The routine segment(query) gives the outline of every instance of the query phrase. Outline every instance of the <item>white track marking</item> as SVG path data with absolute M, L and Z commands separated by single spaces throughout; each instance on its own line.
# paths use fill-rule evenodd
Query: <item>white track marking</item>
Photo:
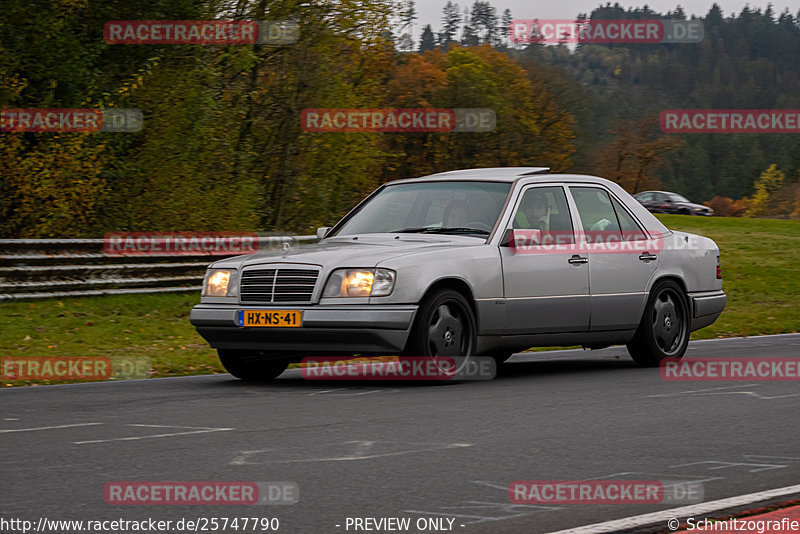
M 125 426 L 146 427 L 169 428 L 188 429 L 192 429 L 191 431 L 141 436 L 127 437 L 107 439 L 97 440 L 92 440 L 73 442 L 73 444 L 84 444 L 140 440 L 186 435 L 227 431 L 235 430 L 232 428 L 213 428 L 191 427 L 185 427 L 165 425 L 130 424 Z
M 389 392 L 398 390 L 394 389 L 386 390 L 375 390 L 359 391 L 349 388 L 343 388 L 339 389 L 324 390 L 315 392 L 307 394 L 307 396 L 315 396 L 330 393 L 334 394 L 331 396 L 357 396 L 375 393 Z
M 400 444 L 400 446 L 412 446 L 417 448 L 371 452 L 373 446 L 377 444 L 380 446 L 388 444 L 394 444 L 395 442 L 357 441 L 352 441 L 330 444 L 332 448 L 338 452 L 345 448 L 350 449 L 350 454 L 338 456 L 333 454 L 327 455 L 322 451 L 314 452 L 317 456 L 302 458 L 280 458 L 272 459 L 268 457 L 261 461 L 248 461 L 251 457 L 268 453 L 280 454 L 286 451 L 271 449 L 240 451 L 236 457 L 228 465 L 239 465 L 272 464 L 277 463 L 281 464 L 298 463 L 340 461 L 354 461 L 396 456 L 422 452 L 434 451 L 473 446 L 467 443 L 433 444 L 418 443 Z
M 22 429 L 14 429 L 0 430 L 0 433 L 23 432 L 55 429 L 88 426 L 101 425 L 105 423 L 94 423 L 88 423 L 76 424 L 62 425 L 42 427 Z
M 745 505 L 777 497 L 800 493 L 800 485 L 786 487 L 712 501 L 635 516 L 558 531 L 549 534 L 598 534 L 612 532 L 661 523 L 666 527 L 666 521 L 675 518 L 680 519 Z
M 704 465 L 707 465 L 706 469 L 713 470 L 724 469 L 734 467 L 754 467 L 758 469 L 752 469 L 748 472 L 754 473 L 763 471 L 789 467 L 786 465 L 775 464 L 753 463 L 734 462 L 722 461 L 699 461 L 690 463 L 675 465 L 669 467 L 671 468 L 675 468 Z
M 759 385 L 755 383 L 749 383 L 751 384 L 746 384 L 726 386 L 696 390 L 691 390 L 679 392 L 674 392 L 663 394 L 649 395 L 645 397 L 649 398 L 664 397 L 673 396 L 677 396 L 687 394 L 703 393 L 707 392 L 711 392 L 729 389 L 748 387 L 755 387 Z
M 174 428 L 194 430 L 209 430 L 209 427 L 194 427 L 171 425 L 144 424 L 127 424 L 126 426 L 142 427 L 161 428 Z M 221 430 L 233 430 L 231 429 L 218 429 Z
M 725 391 L 727 390 L 738 389 L 748 387 L 760 387 L 762 384 L 752 384 L 734 385 L 714 388 L 659 394 L 645 396 L 645 398 L 654 398 L 671 397 L 689 395 L 746 395 L 765 400 L 777 399 L 798 396 L 800 396 L 800 393 L 783 395 L 765 396 L 753 391 Z

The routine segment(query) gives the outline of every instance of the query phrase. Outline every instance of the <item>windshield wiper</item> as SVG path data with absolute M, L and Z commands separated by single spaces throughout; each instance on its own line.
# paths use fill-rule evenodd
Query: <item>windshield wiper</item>
M 491 233 L 485 230 L 467 227 L 410 227 L 392 231 L 388 233 L 425 233 L 446 234 L 450 233 L 455 234 L 461 234 L 474 233 L 484 235 L 488 235 Z

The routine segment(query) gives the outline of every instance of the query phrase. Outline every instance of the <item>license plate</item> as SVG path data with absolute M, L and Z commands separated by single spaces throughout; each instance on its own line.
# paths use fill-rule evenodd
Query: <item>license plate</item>
M 302 327 L 302 312 L 298 310 L 240 310 L 238 314 L 238 325 L 244 327 Z

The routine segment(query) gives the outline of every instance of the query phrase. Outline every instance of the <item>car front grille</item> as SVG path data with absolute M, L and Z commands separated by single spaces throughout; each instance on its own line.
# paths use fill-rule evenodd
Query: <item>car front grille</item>
M 277 303 L 311 302 L 319 271 L 315 269 L 291 268 L 278 268 L 253 269 L 245 270 L 242 274 L 240 284 L 240 302 Z

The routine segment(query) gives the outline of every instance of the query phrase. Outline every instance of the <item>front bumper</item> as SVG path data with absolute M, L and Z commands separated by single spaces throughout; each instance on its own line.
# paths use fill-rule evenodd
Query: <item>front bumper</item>
M 727 298 L 723 290 L 697 293 L 690 293 L 689 296 L 691 303 L 692 316 L 691 327 L 691 331 L 697 330 L 713 323 L 719 316 L 726 306 Z
M 269 306 L 200 304 L 191 309 L 190 320 L 200 334 L 213 348 L 273 351 L 308 355 L 368 353 L 396 353 L 404 350 L 417 309 L 416 305 L 284 306 Z M 238 311 L 243 309 L 252 310 L 266 310 L 287 309 L 300 310 L 303 315 L 303 326 L 298 328 L 275 328 L 239 327 L 236 321 Z

